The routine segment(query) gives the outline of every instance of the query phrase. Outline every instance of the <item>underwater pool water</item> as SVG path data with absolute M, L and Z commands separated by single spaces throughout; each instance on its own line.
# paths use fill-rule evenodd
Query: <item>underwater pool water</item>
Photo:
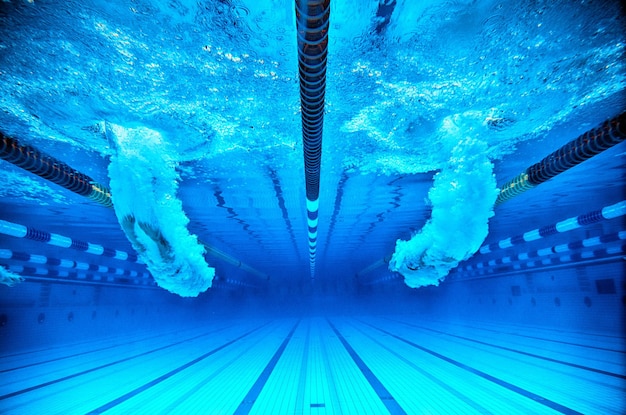
M 0 5 L 0 409 L 6 414 L 141 413 L 219 414 L 624 413 L 626 388 L 625 163 L 626 112 L 625 11 L 620 1 L 341 1 L 227 0 L 43 1 L 9 0 Z

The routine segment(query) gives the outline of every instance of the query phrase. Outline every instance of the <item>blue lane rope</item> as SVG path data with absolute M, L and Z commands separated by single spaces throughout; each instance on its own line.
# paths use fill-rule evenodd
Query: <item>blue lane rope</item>
M 388 264 L 391 258 L 391 255 L 388 256 L 383 258 L 373 263 L 365 268 L 364 268 L 356 274 L 356 277 L 359 278 L 365 275 L 386 264 Z
M 476 254 L 474 258 L 478 255 L 483 255 L 511 247 L 543 238 L 550 235 L 567 232 L 576 229 L 592 224 L 626 215 L 626 200 L 615 204 L 574 217 L 536 229 L 489 244 L 483 245 Z M 376 261 L 356 274 L 360 277 L 374 270 L 388 262 L 387 258 Z M 400 277 L 399 273 L 398 275 L 390 275 L 365 283 L 366 285 L 393 280 Z M 563 245 L 559 245 L 554 249 L 563 249 Z
M 469 278 L 491 276 L 533 269 L 573 266 L 580 263 L 601 262 L 621 260 L 626 252 L 626 246 L 623 242 L 626 238 L 626 230 L 614 233 L 571 242 L 567 244 L 562 244 L 513 255 L 505 256 L 469 265 L 459 267 L 451 273 L 447 280 L 454 281 L 461 281 Z M 373 285 L 402 278 L 400 274 L 393 273 L 362 283 L 366 285 Z
M 98 282 L 113 283 L 123 285 L 146 285 L 156 287 L 156 284 L 152 278 L 134 278 L 130 281 L 124 281 L 118 280 L 126 277 L 110 275 L 111 274 L 90 274 L 82 272 L 71 272 L 64 270 L 59 270 L 39 267 L 35 267 L 16 265 L 11 265 L 6 267 L 10 271 L 28 278 L 33 277 L 37 278 L 43 276 L 47 279 L 54 278 L 58 278 L 62 281 L 81 281 Z
M 552 265 L 558 263 L 564 263 L 574 261 L 579 261 L 593 259 L 600 259 L 615 256 L 620 256 L 625 252 L 626 248 L 622 241 L 626 240 L 626 231 L 618 232 L 539 249 L 514 255 L 510 255 L 460 267 L 458 269 L 457 273 L 463 273 L 475 271 L 483 271 L 492 269 L 499 266 L 509 266 L 515 269 L 521 269 L 521 262 L 526 267 L 530 268 L 540 265 Z M 571 253 L 578 250 L 582 250 L 581 252 Z
M 120 283 L 128 285 L 127 279 L 131 279 L 134 285 L 156 285 L 149 272 L 144 272 L 100 265 L 66 259 L 55 258 L 21 252 L 0 248 L 0 259 L 9 271 L 28 277 L 37 276 L 46 276 L 50 278 L 60 278 L 64 280 L 83 280 L 97 282 Z M 232 279 L 217 280 L 225 285 L 238 286 L 250 288 L 257 288 L 257 286 L 243 281 Z M 8 261 L 15 261 L 26 262 L 35 266 L 7 265 Z M 64 269 L 53 269 L 38 267 L 36 265 L 46 265 Z M 91 272 L 97 274 L 88 274 L 84 272 Z M 66 270 L 77 270 L 71 272 Z
M 0 220 L 0 233 L 11 236 L 45 243 L 63 248 L 67 248 L 85 252 L 94 255 L 109 257 L 120 260 L 136 263 L 143 263 L 138 258 L 136 254 L 105 247 L 101 245 L 77 240 L 61 235 L 40 230 L 3 220 Z
M 35 255 L 22 252 L 16 252 L 9 249 L 4 249 L 0 248 L 0 259 L 27 262 L 33 264 L 56 266 L 61 268 L 74 269 L 84 271 L 89 271 L 113 275 L 121 277 L 140 278 L 150 278 L 149 272 L 138 272 L 138 271 L 92 264 L 73 260 L 47 257 L 42 255 Z
M 330 0 L 295 0 L 301 106 L 305 175 L 307 210 L 308 240 L 311 278 L 315 277 L 315 264 L 317 247 L 320 176 L 325 95 L 328 34 L 330 11 Z
M 507 238 L 490 244 L 484 245 L 480 248 L 478 254 L 486 254 L 501 249 L 509 248 L 513 246 L 543 238 L 550 235 L 567 232 L 584 226 L 602 221 L 619 217 L 626 214 L 626 200 L 614 204 L 582 215 L 563 220 L 554 224 L 551 224 L 538 229 L 531 230 L 522 234 Z

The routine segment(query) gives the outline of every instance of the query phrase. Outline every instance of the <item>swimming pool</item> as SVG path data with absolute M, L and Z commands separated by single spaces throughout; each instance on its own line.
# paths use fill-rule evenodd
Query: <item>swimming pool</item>
M 108 1 L 12 1 L 0 3 L 0 275 L 0 413 L 374 413 L 622 413 L 625 407 L 624 255 L 626 96 L 624 12 L 620 2 L 398 1 Z

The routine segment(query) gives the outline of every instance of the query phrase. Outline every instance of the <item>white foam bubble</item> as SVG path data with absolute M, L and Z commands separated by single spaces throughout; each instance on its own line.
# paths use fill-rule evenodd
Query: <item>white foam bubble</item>
M 3 284 L 12 287 L 17 284 L 24 281 L 24 278 L 10 271 L 2 266 L 0 266 L 0 284 Z
M 160 133 L 145 127 L 129 128 L 107 123 L 107 136 L 117 149 L 109 166 L 110 185 L 116 214 L 128 238 L 140 257 L 145 263 L 159 286 L 182 296 L 196 296 L 210 287 L 216 271 L 207 265 L 203 257 L 205 250 L 195 235 L 190 234 L 187 228 L 189 221 L 183 210 L 181 201 L 177 197 L 179 175 L 176 169 L 176 156 L 171 154 L 172 149 L 168 146 Z
M 488 233 L 488 220 L 493 214 L 493 207 L 498 193 L 492 165 L 486 154 L 487 144 L 475 138 L 467 138 L 459 141 L 452 150 L 448 162 L 434 177 L 434 183 L 429 193 L 429 199 L 432 206 L 432 213 L 430 219 L 409 241 L 397 240 L 395 252 L 390 260 L 389 269 L 401 273 L 405 278 L 405 283 L 412 288 L 430 285 L 438 285 L 455 266 L 477 252 Z

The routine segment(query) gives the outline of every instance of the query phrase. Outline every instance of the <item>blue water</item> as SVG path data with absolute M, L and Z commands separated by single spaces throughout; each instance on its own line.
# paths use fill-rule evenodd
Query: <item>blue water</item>
M 8 1 L 0 2 L 0 133 L 53 157 L 111 190 L 112 209 L 0 159 L 0 386 L 0 414 L 121 413 L 264 413 L 624 413 L 626 388 L 624 314 L 626 303 L 624 206 L 626 182 L 623 142 L 542 184 L 500 204 L 494 204 L 500 187 L 552 152 L 626 109 L 624 8 L 619 1 L 331 1 L 315 272 L 311 274 L 299 88 L 295 4 L 289 1 Z

